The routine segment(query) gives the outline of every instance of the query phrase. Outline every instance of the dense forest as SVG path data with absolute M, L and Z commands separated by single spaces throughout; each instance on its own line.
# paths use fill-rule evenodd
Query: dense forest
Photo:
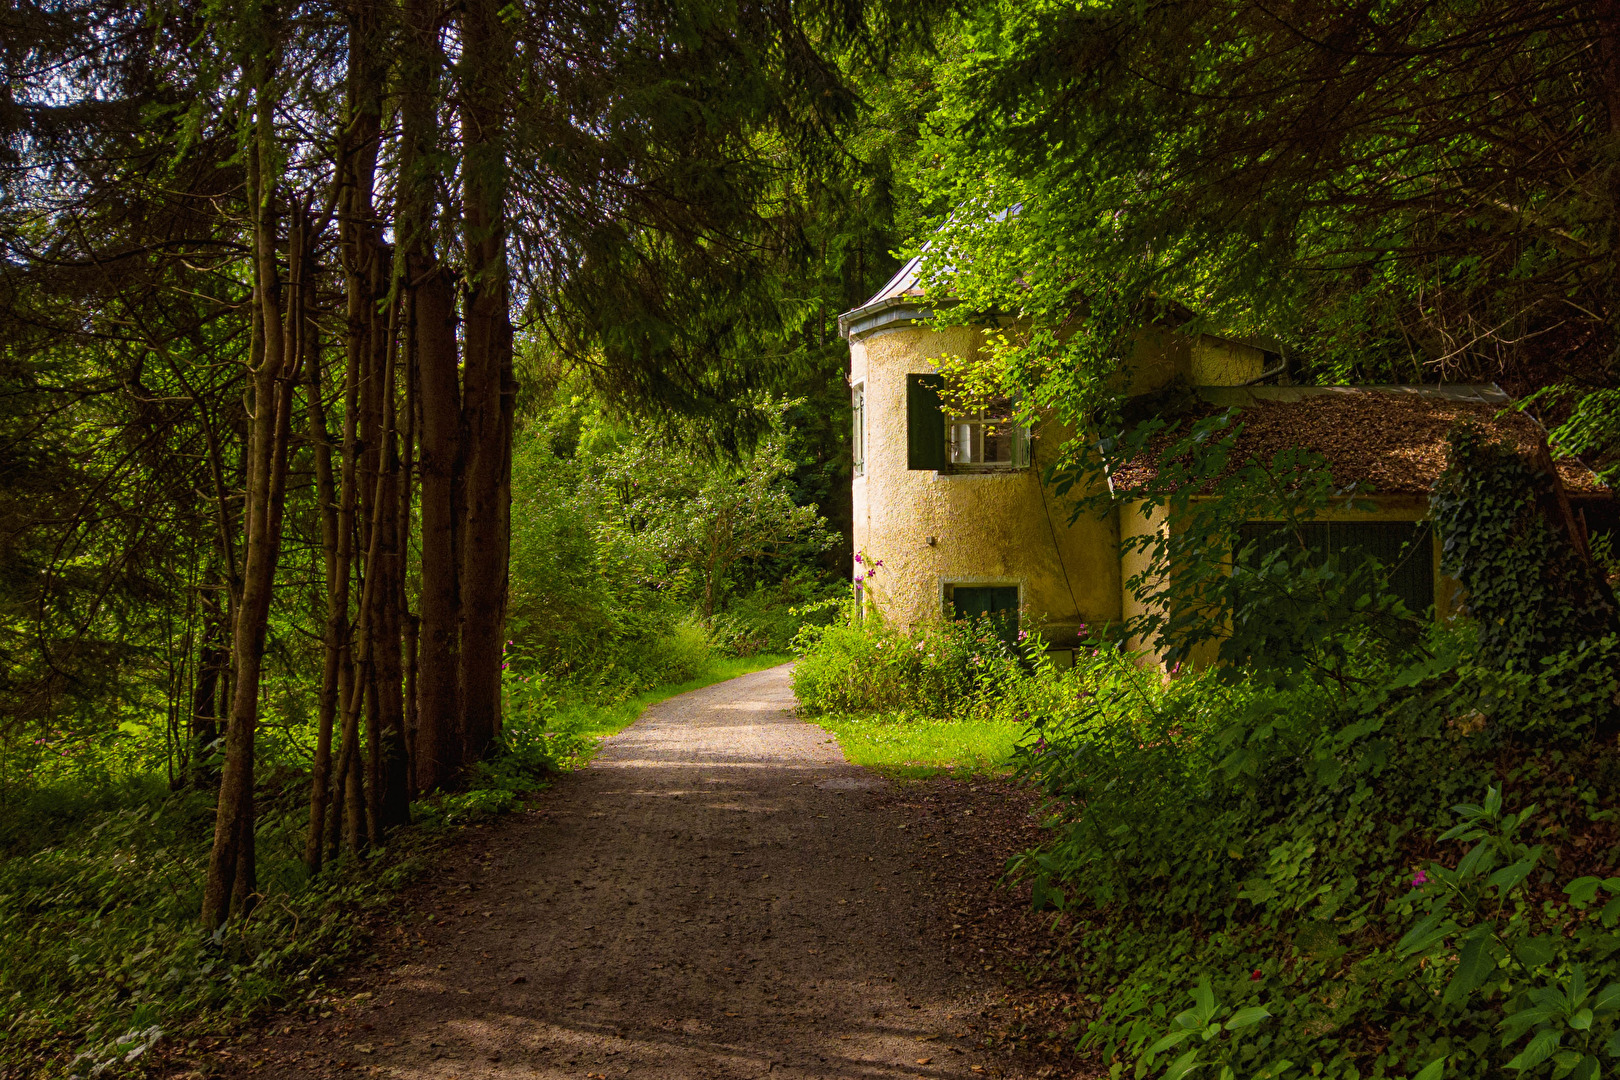
M 1620 558 L 1603 502 L 1574 512 L 1553 458 L 1620 475 L 1620 13 L 1608 2 L 1281 3 L 1160 0 L 525 3 L 358 0 L 228 4 L 17 1 L 0 12 L 0 1076 L 134 1075 L 278 1010 L 311 1007 L 467 823 L 494 819 L 583 763 L 650 700 L 792 658 L 799 708 L 885 776 L 971 775 L 1027 793 L 1046 828 L 991 887 L 1028 894 L 1048 945 L 1019 977 L 1067 1002 L 1037 1033 L 1078 1076 L 1598 1076 L 1620 1056 L 1620 756 Z M 904 629 L 868 610 L 849 582 L 885 572 L 852 542 L 850 353 L 837 324 L 914 256 L 933 326 L 993 326 L 972 358 L 940 358 L 954 400 L 1013 401 L 1026 428 L 1070 432 L 1040 476 L 1071 521 L 1146 504 L 1189 523 L 1142 540 L 1141 617 L 1086 632 L 1061 671 L 1031 628 L 1014 639 L 979 620 Z M 1180 401 L 1122 394 L 1133 333 L 1149 323 L 1263 343 L 1297 385 L 1498 383 L 1546 437 L 1531 455 L 1460 424 L 1425 511 L 1466 602 L 1455 620 L 1408 608 L 1379 564 L 1251 540 L 1244 521 L 1316 521 L 1356 498 L 1308 446 L 1240 461 L 1241 410 L 1192 416 Z M 1142 483 L 1095 483 L 1146 454 L 1158 464 Z

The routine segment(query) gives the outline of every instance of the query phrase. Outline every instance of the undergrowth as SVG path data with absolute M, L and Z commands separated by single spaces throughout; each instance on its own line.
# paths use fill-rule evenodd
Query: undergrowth
M 1027 730 L 1027 723 L 994 705 L 999 694 L 1027 679 L 1019 646 L 1003 640 L 993 625 L 943 621 L 911 635 L 901 634 L 870 613 L 863 621 L 807 626 L 796 641 L 803 653 L 792 676 L 802 714 L 834 734 L 849 761 L 898 778 L 915 778 L 944 773 L 1006 773 L 1011 767 L 1015 748 Z

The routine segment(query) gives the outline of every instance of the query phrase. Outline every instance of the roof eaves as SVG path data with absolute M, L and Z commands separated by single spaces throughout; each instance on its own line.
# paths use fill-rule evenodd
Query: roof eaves
M 923 321 L 931 317 L 933 309 L 920 303 L 920 296 L 894 296 L 872 302 L 839 316 L 838 325 L 840 335 L 846 339 L 853 340 L 879 329 L 897 325 L 910 324 Z

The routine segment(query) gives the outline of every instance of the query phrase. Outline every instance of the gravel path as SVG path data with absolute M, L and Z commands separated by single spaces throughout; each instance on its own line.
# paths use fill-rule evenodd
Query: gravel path
M 829 734 L 795 718 L 786 664 L 667 700 L 606 744 L 589 768 L 558 781 L 514 827 L 498 830 L 479 864 L 404 916 L 415 952 L 371 986 L 373 995 L 317 1024 L 292 1026 L 243 1056 L 257 1060 L 256 1076 L 307 1077 L 355 1071 L 412 1080 L 527 1078 L 959 1077 L 1024 1075 L 1019 1063 L 980 1050 L 968 1024 L 988 1008 L 997 986 L 952 964 L 936 934 L 921 935 L 928 918 L 920 874 L 908 860 L 904 817 L 881 792 L 885 782 L 846 762 Z

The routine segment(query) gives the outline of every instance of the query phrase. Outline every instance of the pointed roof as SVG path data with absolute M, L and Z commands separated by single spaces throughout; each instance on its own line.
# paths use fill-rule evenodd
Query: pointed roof
M 898 323 L 911 323 L 927 317 L 928 311 L 919 304 L 923 291 L 918 281 L 919 255 L 908 260 L 893 277 L 867 301 L 859 307 L 839 316 L 838 324 L 841 336 L 848 338 L 857 337 L 881 327 Z

